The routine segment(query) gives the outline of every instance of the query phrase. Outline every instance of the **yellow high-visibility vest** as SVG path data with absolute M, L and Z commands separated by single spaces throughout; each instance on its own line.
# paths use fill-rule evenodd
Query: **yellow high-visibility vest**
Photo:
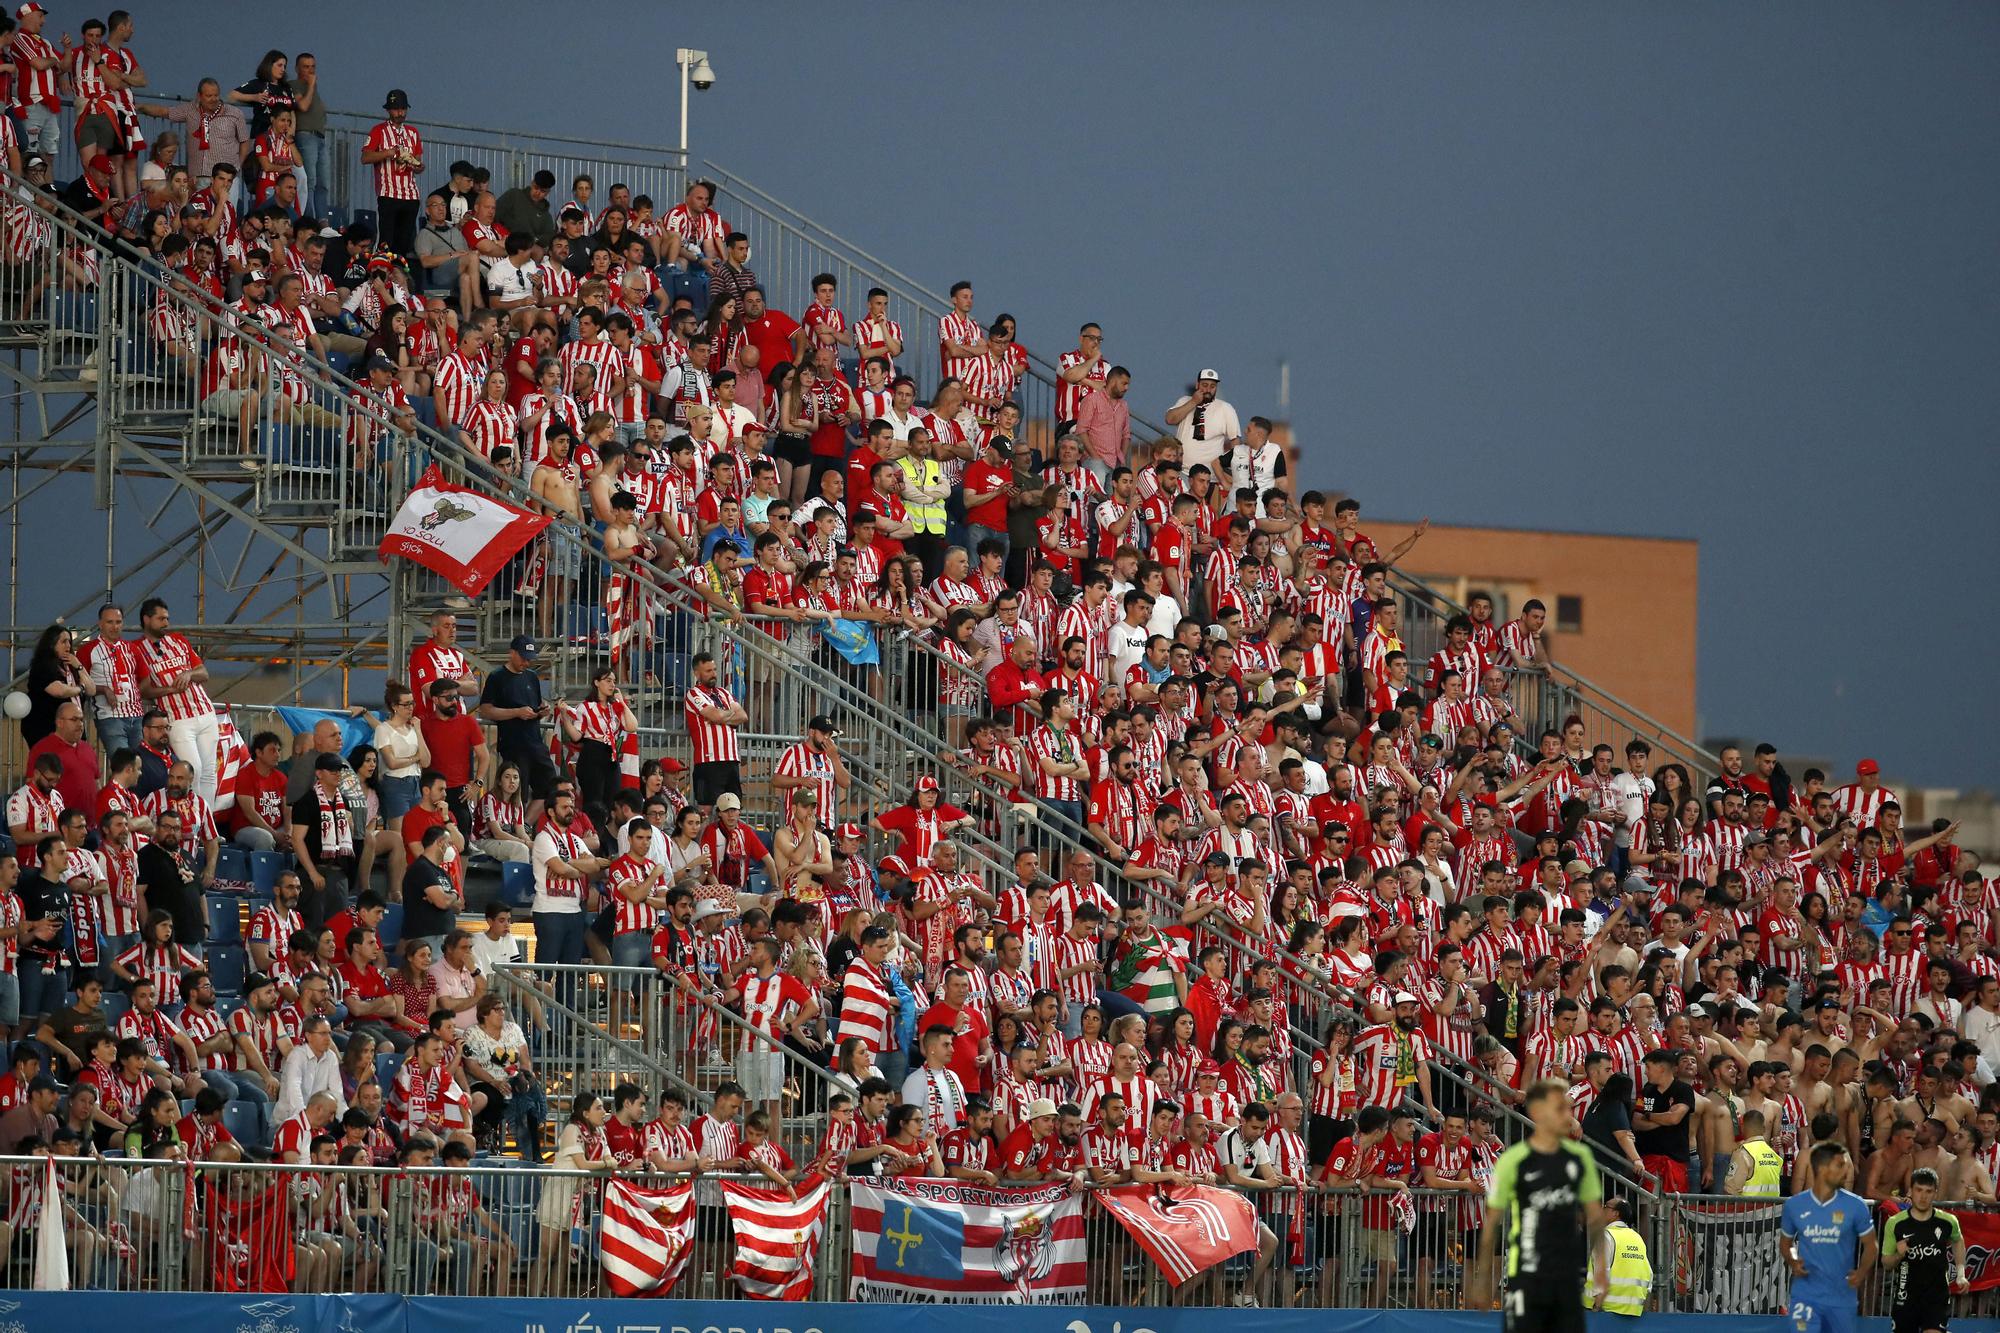
M 905 497 L 905 508 L 908 519 L 917 533 L 943 535 L 946 530 L 946 511 L 943 502 L 919 502 Z M 937 460 L 907 456 L 897 461 L 911 485 L 933 490 L 942 484 L 942 468 Z
M 1777 1198 L 1781 1192 L 1784 1172 L 1783 1157 L 1764 1140 L 1749 1140 L 1740 1145 L 1752 1160 L 1752 1172 L 1741 1192 L 1741 1197 Z
M 1644 1312 L 1652 1281 L 1652 1270 L 1643 1238 L 1624 1222 L 1614 1222 L 1605 1229 L 1603 1243 L 1611 1246 L 1608 1270 L 1608 1290 L 1603 1308 L 1604 1312 L 1637 1318 Z M 1586 1306 L 1594 1297 L 1594 1288 L 1587 1286 L 1585 1297 Z

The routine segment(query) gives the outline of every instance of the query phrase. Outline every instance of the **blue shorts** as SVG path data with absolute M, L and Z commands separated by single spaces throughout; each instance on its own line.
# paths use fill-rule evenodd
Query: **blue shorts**
M 1811 1292 L 1793 1292 L 1787 1308 L 1797 1333 L 1857 1333 L 1859 1320 L 1857 1303 L 1851 1291 L 1843 1301 L 1839 1297 L 1822 1301 Z
M 385 776 L 378 779 L 377 787 L 382 817 L 386 820 L 400 818 L 418 805 L 419 795 L 419 776 L 413 775 L 406 777 L 395 777 Z

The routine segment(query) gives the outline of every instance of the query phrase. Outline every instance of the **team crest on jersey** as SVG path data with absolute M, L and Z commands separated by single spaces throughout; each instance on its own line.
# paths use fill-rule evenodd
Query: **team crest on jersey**
M 1836 1210 L 1831 1213 L 1831 1219 L 1833 1223 L 1837 1225 L 1843 1222 L 1844 1218 L 1844 1211 Z

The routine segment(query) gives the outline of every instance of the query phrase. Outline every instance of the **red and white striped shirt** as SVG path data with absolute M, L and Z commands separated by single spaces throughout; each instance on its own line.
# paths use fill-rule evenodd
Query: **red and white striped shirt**
M 693 742 L 693 761 L 697 764 L 716 762 L 734 762 L 740 758 L 736 728 L 732 725 L 711 722 L 702 717 L 700 709 L 728 710 L 735 706 L 736 700 L 729 691 L 718 686 L 690 685 L 685 698 L 684 712 L 688 732 Z
M 1863 791 L 1858 783 L 1843 785 L 1832 793 L 1834 808 L 1841 814 L 1851 817 L 1863 828 L 1878 825 L 1882 805 L 1897 799 L 1888 787 L 1878 785 L 1872 793 Z
M 61 68 L 59 50 L 42 36 L 15 32 L 9 46 L 16 71 L 15 110 L 24 111 L 31 106 L 39 105 L 59 113 L 62 107 L 59 83 Z M 43 60 L 57 62 L 44 69 L 35 69 L 30 61 Z
M 1100 1103 L 1106 1095 L 1115 1093 L 1123 1099 L 1127 1108 L 1126 1124 L 1136 1127 L 1150 1123 L 1154 1109 L 1161 1095 L 1156 1084 L 1142 1073 L 1129 1080 L 1118 1080 L 1108 1073 L 1087 1083 L 1081 1108 L 1086 1119 L 1096 1122 Z
M 1051 943 L 1051 967 L 1057 973 L 1097 961 L 1100 943 L 1093 933 L 1080 939 L 1066 932 L 1054 937 Z M 1057 989 L 1064 998 L 1078 1005 L 1088 1005 L 1096 1002 L 1095 974 L 1086 971 L 1058 979 Z
M 415 171 L 396 159 L 397 154 L 415 157 L 421 160 L 422 150 L 421 138 L 417 130 L 407 123 L 397 124 L 385 121 L 373 126 L 364 145 L 365 152 L 390 152 L 392 156 L 373 164 L 375 194 L 378 198 L 414 202 L 419 198 Z
M 267 1069 L 276 1074 L 282 1062 L 282 1053 L 278 1044 L 287 1037 L 282 1020 L 275 1011 L 260 1018 L 247 1007 L 230 1014 L 229 1027 L 232 1033 L 248 1039 L 263 1061 Z
M 1058 378 L 1055 414 L 1058 421 L 1073 421 L 1078 418 L 1083 400 L 1092 393 L 1101 390 L 1110 370 L 1110 364 L 1101 357 L 1096 359 L 1081 382 L 1072 382 L 1065 378 Z M 1058 363 L 1058 372 L 1064 372 L 1085 363 L 1085 354 L 1078 349 L 1061 354 Z
M 114 959 L 117 966 L 150 980 L 154 983 L 157 1002 L 164 1008 L 180 1003 L 181 976 L 186 972 L 198 969 L 201 963 L 189 950 L 177 944 L 163 946 L 135 944 Z
M 1358 1104 L 1393 1108 L 1403 1100 L 1406 1089 L 1413 1087 L 1418 1070 L 1431 1059 L 1430 1044 L 1421 1032 L 1402 1034 L 1390 1024 L 1378 1024 L 1363 1030 L 1356 1038 L 1353 1049 L 1356 1062 Z
M 274 959 L 281 959 L 288 950 L 291 934 L 302 929 L 302 918 L 299 912 L 292 910 L 281 910 L 273 903 L 260 908 L 252 917 L 248 942 L 265 944 L 271 951 Z
M 816 793 L 820 823 L 831 823 L 836 819 L 837 803 L 837 790 L 832 759 L 825 754 L 814 750 L 804 742 L 797 742 L 786 748 L 781 754 L 774 770 L 774 775 L 792 777 L 808 777 L 813 780 L 805 786 L 786 788 L 784 794 L 784 818 L 787 825 L 791 822 L 793 804 L 799 792 L 809 790 Z
M 763 1046 L 767 1050 L 774 1049 L 793 1013 L 804 1008 L 810 997 L 802 982 L 786 973 L 775 971 L 768 977 L 760 977 L 754 972 L 746 972 L 739 981 L 744 1017 L 755 1030 L 771 1040 Z
M 183 635 L 171 632 L 156 638 L 147 635 L 137 641 L 140 662 L 139 679 L 160 684 L 169 678 L 204 667 L 204 663 Z M 154 702 L 175 721 L 211 720 L 216 712 L 213 703 L 201 682 L 190 680 L 170 693 L 159 697 Z
M 10 828 L 27 826 L 31 831 L 29 838 L 17 840 L 17 857 L 21 866 L 31 868 L 39 866 L 39 851 L 36 845 L 45 837 L 58 833 L 60 817 L 65 807 L 61 793 L 54 789 L 44 793 L 28 782 L 15 791 L 7 800 L 7 821 Z
M 198 1011 L 190 1007 L 183 1010 L 180 1020 L 182 1030 L 198 1048 L 225 1031 L 227 1022 L 221 1012 L 213 1007 Z M 233 1043 L 202 1057 L 202 1068 L 212 1070 L 232 1070 L 237 1064 Z
M 969 346 L 977 346 L 983 342 L 985 335 L 983 327 L 969 315 L 961 314 L 954 310 L 941 317 L 939 323 L 941 375 L 963 377 L 971 358 L 948 355 L 945 349 L 947 340 Z
M 622 890 L 625 886 L 645 881 L 657 864 L 654 860 L 636 858 L 629 853 L 614 860 L 607 870 L 605 881 L 614 905 L 614 935 L 643 930 L 650 937 L 658 928 L 658 911 L 644 898 L 634 902 Z
M 1077 758 L 1074 739 L 1066 732 L 1059 734 L 1045 725 L 1036 728 L 1026 739 L 1025 747 L 1029 755 L 1034 794 L 1046 800 L 1078 801 L 1082 795 L 1079 780 L 1073 777 L 1049 775 L 1036 760 L 1043 759 L 1064 763 L 1074 763 Z

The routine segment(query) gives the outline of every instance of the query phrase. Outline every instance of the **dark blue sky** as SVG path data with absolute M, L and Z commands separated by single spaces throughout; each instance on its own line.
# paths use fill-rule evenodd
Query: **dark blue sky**
M 1018 313 L 1024 342 L 1052 356 L 1084 317 L 1104 322 L 1107 354 L 1136 370 L 1135 403 L 1155 419 L 1198 366 L 1216 365 L 1241 412 L 1274 410 L 1279 359 L 1288 357 L 1307 482 L 1349 488 L 1380 516 L 1693 536 L 1702 542 L 1698 701 L 1705 733 L 1743 733 L 1846 763 L 1865 752 L 1919 785 L 1991 785 L 1990 739 L 2000 727 L 1992 576 L 2000 340 L 2000 7 L 1970 4 L 1680 3 L 967 6 L 882 2 L 851 8 L 521 4 L 293 9 L 275 29 L 271 6 L 210 0 L 174 22 L 142 7 L 136 47 L 159 92 L 190 92 L 201 73 L 240 82 L 267 46 L 317 51 L 330 104 L 360 110 L 401 84 L 424 116 L 500 126 L 565 123 L 578 133 L 667 145 L 676 137 L 675 45 L 708 47 L 719 83 L 694 101 L 693 147 L 933 286 L 971 277 L 984 310 Z

